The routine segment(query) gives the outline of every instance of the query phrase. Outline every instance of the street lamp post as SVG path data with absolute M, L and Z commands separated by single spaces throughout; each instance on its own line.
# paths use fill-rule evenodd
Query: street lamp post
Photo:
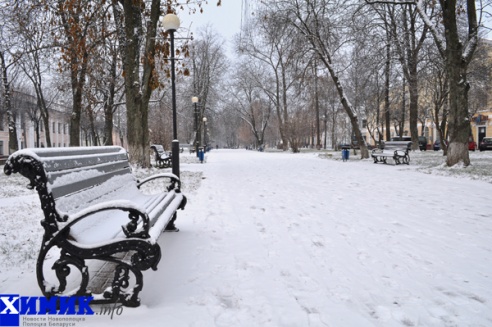
M 204 135 L 203 139 L 204 147 L 204 152 L 206 152 L 207 142 L 207 128 L 206 124 L 207 122 L 207 118 L 205 117 L 203 117 L 204 129 Z
M 176 15 L 172 14 L 167 14 L 161 18 L 161 23 L 164 29 L 170 34 L 171 56 L 171 72 L 172 100 L 173 122 L 173 130 L 172 153 L 172 173 L 178 177 L 180 172 L 179 165 L 179 143 L 177 135 L 177 124 L 176 101 L 175 74 L 175 62 L 174 37 L 174 33 L 180 26 L 180 20 Z
M 197 104 L 199 100 L 198 97 L 194 96 L 193 98 L 192 96 L 192 101 L 194 104 L 194 116 L 195 120 L 194 121 L 195 141 L 195 148 L 196 156 L 199 157 L 200 134 L 198 131 L 199 131 L 198 126 L 198 111 Z

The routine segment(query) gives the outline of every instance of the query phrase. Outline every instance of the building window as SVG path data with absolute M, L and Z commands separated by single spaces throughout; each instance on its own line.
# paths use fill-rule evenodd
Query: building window
M 58 124 L 58 134 L 61 134 L 61 125 L 63 124 L 59 123 Z
M 63 134 L 66 134 L 66 129 L 67 125 L 65 124 L 63 124 Z
M 55 133 L 56 131 L 55 126 L 56 128 L 56 124 L 53 120 L 52 125 L 52 133 Z
M 4 141 L 0 141 L 0 155 L 4 155 L 4 149 L 3 151 Z
M 0 131 L 4 131 L 4 114 L 1 114 L 0 112 Z

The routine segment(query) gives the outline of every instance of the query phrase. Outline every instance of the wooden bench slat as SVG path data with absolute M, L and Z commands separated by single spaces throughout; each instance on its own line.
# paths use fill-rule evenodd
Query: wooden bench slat
M 114 210 L 96 213 L 91 217 L 72 226 L 70 232 L 71 238 L 75 241 L 81 244 L 93 244 L 102 242 L 119 237 L 124 238 L 125 236 L 121 227 L 128 223 L 128 213 Z M 151 227 L 153 227 L 158 220 L 173 201 L 181 202 L 182 198 L 177 196 L 173 191 L 169 196 L 162 197 L 162 194 L 147 196 L 149 206 L 144 207 L 149 217 Z M 134 196 L 142 196 L 134 193 L 128 193 L 128 199 Z M 138 228 L 143 227 L 140 223 Z
M 75 176 L 80 173 L 79 179 L 84 179 L 85 177 L 83 173 L 90 171 L 97 174 L 109 173 L 113 171 L 126 170 L 131 173 L 131 168 L 128 164 L 128 162 L 122 161 L 117 162 L 111 161 L 113 162 L 109 162 L 88 167 L 80 167 L 71 169 L 59 170 L 48 173 L 48 181 L 51 185 L 62 184 L 68 184 L 72 182 L 76 182 Z M 63 181 L 63 176 L 69 177 L 67 181 Z M 73 175 L 70 177 L 68 176 Z
M 157 219 L 157 218 L 161 216 L 170 203 L 175 200 L 176 196 L 176 195 L 173 191 L 173 194 L 169 196 L 166 197 L 159 202 L 154 202 L 152 206 L 147 208 L 151 224 L 151 226 L 153 226 Z
M 128 174 L 129 170 L 127 169 L 120 169 L 92 177 L 72 183 L 61 185 L 57 187 L 52 187 L 51 192 L 54 198 L 55 199 L 84 190 L 88 189 L 101 184 L 116 176 Z
M 106 163 L 117 162 L 126 162 L 128 165 L 128 160 L 124 154 L 118 153 L 112 153 L 108 154 L 101 154 L 86 156 L 80 156 L 82 155 L 67 157 L 61 157 L 54 159 L 49 159 L 42 162 L 47 172 L 52 172 L 61 171 L 80 168 L 86 168 L 91 166 L 95 166 Z
M 57 157 L 62 157 L 82 155 L 92 155 L 114 153 L 126 153 L 122 147 L 116 146 L 107 146 L 103 147 L 79 147 L 57 148 L 38 148 L 28 149 L 34 152 L 40 157 L 44 158 Z
M 167 222 L 163 219 L 159 219 L 153 226 L 149 234 L 150 234 L 151 239 L 155 239 L 154 240 L 158 239 L 159 235 L 165 228 L 168 223 L 168 220 Z M 181 205 L 181 200 L 179 197 L 175 197 L 172 202 L 167 206 L 162 214 L 162 216 L 169 217 L 171 217 L 178 209 Z

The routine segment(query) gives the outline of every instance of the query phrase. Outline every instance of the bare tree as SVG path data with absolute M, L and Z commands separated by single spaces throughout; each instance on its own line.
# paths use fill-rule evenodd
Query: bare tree
M 23 6 L 21 7 L 16 7 L 15 15 L 12 16 L 12 22 L 16 24 L 18 28 L 18 37 L 21 41 L 21 45 L 18 49 L 20 60 L 19 65 L 30 81 L 35 92 L 40 116 L 45 131 L 45 141 L 47 147 L 51 147 L 50 118 L 50 109 L 58 92 L 51 92 L 51 98 L 46 96 L 46 92 L 44 84 L 46 77 L 54 74 L 50 67 L 53 63 L 52 56 L 52 41 L 49 31 L 49 26 L 45 24 L 34 24 L 41 17 L 46 18 L 47 13 L 35 6 Z M 39 147 L 39 135 L 37 119 L 37 114 L 33 113 L 31 117 L 37 129 L 37 143 Z
M 262 97 L 263 93 L 260 86 L 257 81 L 261 79 L 261 72 L 253 61 L 244 61 L 239 63 L 232 79 L 232 84 L 229 93 L 234 100 L 232 106 L 244 122 L 250 127 L 251 131 L 255 138 L 257 147 L 263 147 L 265 139 L 265 131 L 268 125 L 272 111 L 271 101 Z
M 349 40 L 341 41 L 341 37 L 344 31 L 342 26 L 347 26 L 350 24 L 338 24 L 352 15 L 339 12 L 343 9 L 347 11 L 350 6 L 345 6 L 342 8 L 337 4 L 324 0 L 279 0 L 277 3 L 277 9 L 285 15 L 290 18 L 290 23 L 303 35 L 331 76 L 337 89 L 341 103 L 350 121 L 354 135 L 361 147 L 361 158 L 368 158 L 369 154 L 360 130 L 358 117 L 348 97 L 341 78 L 341 73 L 337 67 L 334 53 L 339 50 L 343 50 L 342 43 Z
M 70 118 L 70 146 L 80 146 L 80 122 L 83 111 L 84 88 L 87 78 L 88 71 L 92 68 L 89 64 L 91 58 L 96 52 L 98 43 L 105 38 L 107 31 L 100 29 L 98 23 L 106 18 L 109 6 L 104 2 L 97 2 L 70 0 L 66 1 L 59 0 L 53 3 L 45 0 L 41 0 L 45 2 L 46 8 L 50 9 L 54 14 L 51 22 L 62 29 L 52 29 L 54 36 L 57 41 L 62 53 L 62 68 L 70 73 L 71 88 L 72 94 L 72 112 Z
M 487 102 L 490 86 L 492 67 L 492 63 L 488 59 L 492 49 L 492 41 L 485 39 L 480 39 L 476 52 L 470 64 L 468 73 L 469 79 L 471 85 L 469 97 L 469 113 L 471 118 L 481 108 L 487 107 Z
M 115 112 L 119 106 L 124 104 L 123 100 L 124 94 L 123 92 L 124 84 L 123 78 L 121 78 L 122 73 L 118 59 L 118 50 L 116 47 L 115 40 L 111 38 L 106 38 L 101 44 L 101 49 L 98 51 L 106 55 L 92 57 L 90 61 L 92 68 L 88 73 L 86 86 L 84 91 L 85 97 L 86 109 L 84 113 L 88 116 L 91 127 L 91 134 L 93 138 L 93 144 L 97 144 L 101 143 L 99 139 L 102 135 L 102 145 L 113 145 L 113 117 Z M 99 121 L 105 121 L 101 131 L 97 130 L 96 125 L 100 125 Z
M 423 9 L 423 0 L 417 1 L 417 10 L 424 20 L 429 26 L 440 54 L 445 61 L 446 73 L 448 80 L 449 120 L 448 125 L 449 133 L 449 145 L 447 158 L 446 162 L 448 166 L 454 166 L 461 161 L 465 167 L 470 164 L 468 145 L 470 130 L 468 99 L 469 84 L 467 80 L 467 71 L 478 43 L 478 35 L 477 12 L 474 0 L 468 0 L 466 3 L 466 9 L 468 28 L 467 34 L 462 39 L 459 32 L 458 19 L 460 18 L 456 0 L 449 1 L 443 0 L 439 1 L 442 12 L 442 21 L 444 29 L 444 40 L 442 37 L 443 34 L 436 29 Z
M 437 130 L 443 151 L 443 155 L 447 155 L 447 146 L 445 141 L 447 138 L 447 131 L 446 126 L 448 122 L 449 109 L 448 107 L 449 85 L 448 78 L 445 65 L 442 61 L 439 54 L 431 49 L 427 53 L 428 58 L 427 62 L 428 62 L 423 72 L 422 99 L 422 104 L 425 108 L 429 108 L 428 116 L 429 116 Z
M 404 79 L 407 83 L 407 87 L 409 95 L 409 123 L 410 133 L 412 140 L 412 147 L 415 151 L 419 148 L 417 122 L 418 124 L 419 86 L 419 65 L 422 65 L 420 54 L 427 36 L 428 26 L 422 23 L 414 7 L 407 4 L 400 6 L 386 6 L 390 20 L 391 32 L 392 39 L 402 68 L 403 68 Z M 434 16 L 434 6 L 430 6 L 429 11 L 425 6 L 421 8 L 427 12 L 430 18 Z M 402 128 L 400 128 L 400 137 L 401 133 Z
M 17 136 L 16 121 L 16 116 L 13 110 L 11 100 L 12 102 L 11 95 L 12 97 L 11 88 L 11 81 L 9 80 L 9 76 L 8 71 L 12 64 L 7 62 L 9 54 L 5 51 L 0 50 L 0 66 L 2 74 L 2 81 L 4 93 L 4 106 L 6 110 L 8 122 L 9 140 L 9 154 L 14 152 L 18 150 Z
M 14 49 L 18 45 L 15 37 L 16 31 L 16 26 L 10 22 L 9 16 L 12 15 L 11 7 L 7 5 L 0 5 L 0 33 L 0 68 L 3 91 L 3 106 L 7 115 L 9 138 L 9 155 L 19 149 L 17 137 L 16 114 L 12 107 L 12 91 L 11 86 L 13 81 L 18 72 L 16 64 L 20 58 L 13 53 Z
M 17 95 L 20 97 L 26 98 L 24 105 L 23 103 L 24 113 L 31 122 L 32 122 L 34 130 L 35 136 L 35 141 L 34 146 L 39 148 L 40 144 L 40 127 L 42 123 L 42 119 L 40 111 L 40 107 L 37 103 L 37 100 L 32 98 L 29 95 L 28 97 L 29 91 L 27 90 Z
M 149 109 L 149 114 L 150 142 L 153 144 L 161 144 L 167 150 L 171 150 L 172 138 L 172 113 L 171 102 L 169 92 L 165 92 L 162 97 L 162 101 L 158 101 L 155 105 L 152 105 Z
M 224 45 L 224 41 L 215 30 L 214 31 L 210 25 L 206 25 L 199 33 L 191 48 L 190 56 L 188 65 L 192 70 L 192 84 L 189 88 L 189 100 L 193 96 L 197 96 L 199 100 L 198 107 L 197 126 L 194 137 L 194 143 L 198 140 L 203 132 L 202 128 L 203 126 L 202 122 L 207 110 L 216 104 L 219 97 L 222 80 L 227 69 L 228 63 L 225 53 Z M 213 112 L 207 112 L 208 124 L 212 124 L 214 117 Z
M 243 119 L 241 119 L 237 112 L 235 106 L 237 105 L 232 101 L 224 101 L 223 103 L 222 101 L 218 110 L 217 124 L 219 127 L 216 134 L 216 143 L 219 147 L 236 148 L 241 145 L 241 129 L 245 124 Z M 247 132 L 251 135 L 250 131 Z
M 335 86 L 331 77 L 328 76 L 322 79 L 321 78 L 322 84 L 321 89 L 323 90 L 321 98 L 323 103 L 322 107 L 324 108 L 324 117 L 327 122 L 329 122 L 329 126 L 331 143 L 331 147 L 334 149 L 338 149 L 338 144 L 341 140 L 337 132 L 339 126 L 338 125 L 340 118 L 343 114 L 343 110 L 340 103 L 337 90 Z
M 391 52 L 392 48 L 391 41 L 391 36 L 390 27 L 388 23 L 387 24 L 386 13 L 383 16 L 385 35 L 385 51 L 384 82 L 384 120 L 385 134 L 386 140 L 390 140 L 391 133 L 390 132 L 390 77 L 392 64 L 391 63 L 391 58 L 392 54 Z
M 149 146 L 148 117 L 149 103 L 152 92 L 159 85 L 155 68 L 156 41 L 158 22 L 161 13 L 160 0 L 153 0 L 149 2 L 126 0 L 112 0 L 112 8 L 116 23 L 122 58 L 125 82 L 126 108 L 128 128 L 128 148 L 131 161 L 145 167 L 150 166 Z M 168 12 L 172 12 L 170 7 Z
M 468 140 L 470 133 L 468 94 L 470 87 L 467 77 L 468 68 L 478 44 L 478 26 L 476 2 L 471 0 L 462 3 L 455 0 L 439 0 L 438 17 L 441 24 L 436 24 L 426 12 L 424 0 L 412 0 L 399 2 L 391 1 L 381 1 L 365 0 L 369 3 L 389 3 L 397 5 L 403 5 L 408 4 L 413 5 L 431 33 L 440 55 L 444 61 L 448 84 L 449 117 L 448 126 L 450 143 L 446 162 L 447 166 L 453 166 L 460 162 L 467 167 L 470 163 L 468 147 Z M 460 28 L 463 24 L 467 26 L 467 31 L 462 33 Z
M 101 132 L 104 145 L 113 145 L 113 120 L 114 114 L 118 107 L 124 105 L 124 80 L 119 58 L 119 51 L 117 39 L 115 34 L 111 34 L 99 42 L 97 52 L 102 55 L 90 57 L 90 64 L 92 68 L 88 73 L 88 84 L 85 89 L 86 99 L 92 105 L 88 107 L 93 111 L 101 110 L 100 119 L 104 119 L 104 126 Z M 115 28 L 110 22 L 101 21 L 101 29 L 106 30 Z M 89 116 L 94 114 L 88 112 Z
M 290 139 L 297 139 L 295 123 L 291 121 L 297 109 L 293 104 L 292 100 L 299 96 L 302 90 L 301 83 L 304 75 L 309 66 L 305 58 L 306 51 L 296 31 L 289 23 L 285 16 L 280 15 L 273 10 L 268 11 L 263 17 L 256 17 L 255 22 L 249 22 L 256 26 L 254 30 L 250 27 L 245 29 L 243 36 L 235 45 L 238 53 L 251 57 L 262 63 L 264 68 L 268 73 L 268 81 L 263 80 L 262 89 L 274 105 L 280 135 L 284 151 L 288 149 Z M 297 141 L 291 144 L 293 152 L 298 152 Z
M 145 167 L 150 165 L 149 146 L 149 133 L 148 122 L 149 108 L 152 92 L 160 86 L 156 55 L 162 54 L 165 58 L 169 59 L 170 49 L 169 43 L 162 44 L 157 42 L 158 26 L 159 17 L 167 13 L 174 13 L 176 9 L 184 6 L 177 0 L 165 0 L 162 5 L 160 0 L 145 1 L 141 0 L 112 0 L 112 5 L 121 51 L 125 81 L 126 107 L 128 127 L 128 144 L 131 161 Z M 200 7 L 205 1 L 199 0 L 194 2 L 195 8 Z M 183 49 L 176 51 L 178 53 L 189 54 L 185 44 Z M 160 39 L 165 38 L 166 34 L 160 31 Z M 220 5 L 220 0 L 216 4 Z M 165 8 L 163 12 L 161 6 Z

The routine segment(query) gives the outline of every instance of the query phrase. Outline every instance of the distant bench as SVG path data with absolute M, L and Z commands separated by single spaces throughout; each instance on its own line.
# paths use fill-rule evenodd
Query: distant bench
M 381 162 L 386 164 L 388 158 L 392 159 L 396 165 L 403 164 L 409 165 L 410 159 L 409 153 L 408 153 L 411 148 L 412 142 L 408 141 L 389 141 L 384 143 L 384 149 L 373 149 L 371 155 L 375 163 Z
M 171 153 L 169 153 L 165 151 L 163 146 L 155 144 L 150 146 L 154 153 L 154 159 L 159 168 L 168 168 L 172 166 L 172 160 Z
M 174 174 L 158 174 L 139 181 L 132 175 L 126 151 L 122 148 L 115 146 L 101 147 L 40 148 L 19 150 L 10 156 L 4 167 L 5 174 L 20 173 L 31 181 L 29 187 L 37 190 L 45 218 L 40 222 L 45 230 L 37 262 L 37 274 L 38 284 L 44 295 L 48 297 L 60 294 L 94 296 L 94 303 L 106 303 L 119 302 L 127 306 L 137 306 L 141 303 L 138 295 L 144 285 L 142 272 L 150 268 L 156 270 L 161 257 L 161 250 L 157 241 L 164 230 L 177 231 L 174 224 L 176 210 L 185 208 L 187 198 L 180 192 L 180 181 Z M 115 265 L 110 271 L 110 285 L 99 293 L 93 295 L 93 288 L 89 285 L 90 275 L 88 261 L 92 264 L 103 261 Z M 146 194 L 140 189 L 143 184 L 162 177 L 168 181 L 166 189 L 156 194 Z M 59 249 L 59 257 L 52 259 L 54 247 Z M 42 269 L 45 263 L 50 265 L 55 274 L 49 273 L 49 269 Z M 71 267 L 78 269 L 78 274 L 70 274 Z M 73 275 L 80 275 L 76 284 Z M 18 235 L 23 238 L 29 235 Z

